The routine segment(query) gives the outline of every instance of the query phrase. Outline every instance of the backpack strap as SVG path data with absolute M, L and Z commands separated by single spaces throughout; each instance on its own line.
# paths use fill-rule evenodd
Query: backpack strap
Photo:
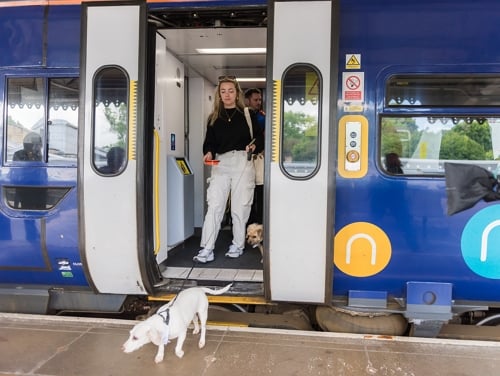
M 248 107 L 245 107 L 244 110 L 244 114 L 250 131 L 251 139 L 253 139 L 253 130 L 252 123 Z

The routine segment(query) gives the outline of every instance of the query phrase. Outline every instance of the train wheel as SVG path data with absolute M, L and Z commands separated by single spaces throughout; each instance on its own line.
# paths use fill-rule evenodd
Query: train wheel
M 401 314 L 361 313 L 333 307 L 320 306 L 316 308 L 315 314 L 318 326 L 324 331 L 364 334 L 372 334 L 398 336 L 405 334 L 408 326 L 407 320 Z

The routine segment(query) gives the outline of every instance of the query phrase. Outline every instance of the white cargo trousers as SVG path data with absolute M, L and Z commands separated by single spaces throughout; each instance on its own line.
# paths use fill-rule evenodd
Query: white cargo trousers
M 203 226 L 200 247 L 211 250 L 215 249 L 215 244 L 221 225 L 229 195 L 231 193 L 231 210 L 233 238 L 232 243 L 242 250 L 245 246 L 246 226 L 250 213 L 253 199 L 255 184 L 255 172 L 253 161 L 247 161 L 247 153 L 244 151 L 231 151 L 223 154 L 218 154 L 217 158 L 221 162 L 217 165 L 212 167 L 212 171 L 211 176 L 208 180 L 209 184 L 207 191 L 207 201 L 208 207 Z

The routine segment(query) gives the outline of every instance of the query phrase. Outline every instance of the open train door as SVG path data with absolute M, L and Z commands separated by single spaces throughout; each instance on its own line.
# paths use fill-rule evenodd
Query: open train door
M 268 54 L 271 70 L 268 74 L 268 92 L 273 94 L 272 104 L 268 100 L 267 113 L 271 121 L 266 140 L 266 156 L 271 165 L 266 171 L 266 217 L 267 279 L 269 283 L 266 290 L 267 298 L 276 301 L 289 301 L 309 303 L 331 303 L 333 258 L 334 182 L 336 160 L 334 118 L 335 120 L 338 49 L 337 36 L 338 22 L 338 3 L 334 1 L 273 1 L 270 10 L 270 24 L 268 32 Z
M 137 126 L 145 121 L 144 109 L 145 39 L 147 24 L 145 2 L 110 3 L 82 3 L 82 27 L 81 76 L 82 90 L 79 143 L 79 175 L 80 242 L 85 269 L 90 282 L 99 293 L 145 294 L 151 290 L 144 258 L 144 203 L 143 199 L 144 167 L 144 126 Z

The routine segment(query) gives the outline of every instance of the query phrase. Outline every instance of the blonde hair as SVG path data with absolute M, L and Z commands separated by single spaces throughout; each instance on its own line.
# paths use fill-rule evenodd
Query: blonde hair
M 220 94 L 220 84 L 225 82 L 229 82 L 234 84 L 237 93 L 236 98 L 236 109 L 243 113 L 245 105 L 244 102 L 244 95 L 242 90 L 239 84 L 236 79 L 228 77 L 223 77 L 225 78 L 220 79 L 215 90 L 215 98 L 214 103 L 213 110 L 209 117 L 209 125 L 212 126 L 220 114 L 220 112 L 223 108 L 222 100 Z

